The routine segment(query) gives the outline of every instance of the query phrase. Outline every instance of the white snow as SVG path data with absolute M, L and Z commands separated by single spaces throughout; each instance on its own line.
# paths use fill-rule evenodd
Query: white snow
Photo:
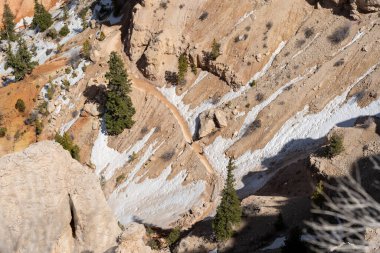
M 73 119 L 66 123 L 61 126 L 60 131 L 60 135 L 62 135 L 70 129 L 79 118 L 80 117 L 80 113 L 78 113 L 76 117 L 73 118 Z
M 347 101 L 346 101 L 349 91 L 356 85 L 376 69 L 380 64 L 376 64 L 349 86 L 344 93 L 334 99 L 321 111 L 315 114 L 309 114 L 308 106 L 286 122 L 272 139 L 266 145 L 263 149 L 259 149 L 252 152 L 248 151 L 236 159 L 235 163 L 238 168 L 234 171 L 238 182 L 237 188 L 241 189 L 244 186 L 246 191 L 253 192 L 261 187 L 269 179 L 270 175 L 261 175 L 249 180 L 249 184 L 244 185 L 241 181 L 244 176 L 253 171 L 264 171 L 268 168 L 262 162 L 266 159 L 271 157 L 278 156 L 277 160 L 290 154 L 297 152 L 315 148 L 315 141 L 325 136 L 333 127 L 339 123 L 345 122 L 349 125 L 351 120 L 364 115 L 376 115 L 380 113 L 380 100 L 373 102 L 366 107 L 361 108 L 357 105 L 355 96 Z M 224 153 L 235 141 L 229 139 L 218 138 L 204 150 L 213 167 L 223 172 L 228 160 Z
M 268 250 L 272 250 L 280 248 L 284 246 L 285 245 L 285 241 L 286 237 L 284 236 L 280 237 L 279 237 L 274 240 L 270 245 L 266 247 L 261 249 L 261 251 Z
M 142 178 L 129 175 L 125 182 L 118 186 L 110 196 L 108 202 L 111 208 L 120 222 L 125 225 L 133 221 L 141 221 L 147 224 L 152 224 L 163 228 L 167 228 L 173 222 L 177 220 L 185 213 L 193 207 L 200 204 L 201 195 L 205 189 L 205 183 L 202 181 L 193 182 L 184 186 L 182 184 L 185 180 L 187 173 L 183 170 L 176 175 L 173 179 L 168 180 L 167 178 L 170 174 L 172 169 L 170 164 L 157 178 L 153 179 L 146 178 L 142 183 L 136 183 Z M 153 152 L 149 148 L 147 154 L 142 161 L 146 162 L 149 157 Z M 136 171 L 135 175 L 140 168 L 142 164 L 138 164 L 135 169 Z
M 95 172 L 98 175 L 103 175 L 105 178 L 107 180 L 111 178 L 117 169 L 121 168 L 129 161 L 130 157 L 134 152 L 137 153 L 142 150 L 146 143 L 154 133 L 155 127 L 140 140 L 136 142 L 133 146 L 128 148 L 123 152 L 118 152 L 117 150 L 113 149 L 108 146 L 108 136 L 103 132 L 105 131 L 100 128 L 98 136 L 94 144 L 91 155 L 91 161 L 95 166 L 96 169 Z M 104 129 L 104 125 L 102 128 Z
M 256 106 L 250 111 L 246 117 L 244 122 L 239 132 L 239 138 L 241 138 L 242 137 L 244 133 L 251 124 L 251 123 L 255 121 L 258 114 L 266 107 L 271 103 L 286 89 L 296 83 L 304 79 L 306 77 L 304 76 L 300 76 L 290 81 L 284 85 L 263 102 Z
M 249 12 L 244 14 L 245 15 L 241 17 L 234 26 L 235 27 L 239 25 L 243 22 L 249 17 L 252 15 L 253 15 L 254 11 L 253 10 Z
M 277 48 L 263 68 L 252 77 L 246 85 L 240 87 L 240 89 L 236 91 L 231 90 L 222 97 L 219 102 L 215 104 L 210 100 L 205 101 L 197 107 L 190 109 L 190 105 L 184 104 L 183 99 L 187 92 L 184 92 L 181 96 L 177 96 L 175 87 L 165 88 L 167 87 L 157 88 L 168 100 L 171 103 L 177 108 L 183 117 L 187 120 L 191 133 L 195 134 L 196 126 L 196 120 L 199 115 L 203 112 L 213 108 L 216 108 L 221 105 L 241 96 L 246 91 L 252 87 L 248 84 L 255 80 L 257 80 L 266 74 L 272 65 L 276 57 L 282 50 L 285 46 L 286 42 L 282 41 Z M 199 76 L 193 85 L 196 85 L 207 76 L 205 73 L 201 72 Z

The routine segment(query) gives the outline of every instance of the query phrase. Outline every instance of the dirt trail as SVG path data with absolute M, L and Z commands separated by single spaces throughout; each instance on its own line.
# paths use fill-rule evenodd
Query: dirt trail
M 132 78 L 133 87 L 139 90 L 150 94 L 154 96 L 168 108 L 175 118 L 180 126 L 181 130 L 186 141 L 191 145 L 192 149 L 196 152 L 202 163 L 210 174 L 215 174 L 214 170 L 209 162 L 206 157 L 202 153 L 202 149 L 198 142 L 193 142 L 192 135 L 186 121 L 182 116 L 176 107 L 168 101 L 164 95 L 151 84 L 147 81 L 140 79 L 136 78 Z

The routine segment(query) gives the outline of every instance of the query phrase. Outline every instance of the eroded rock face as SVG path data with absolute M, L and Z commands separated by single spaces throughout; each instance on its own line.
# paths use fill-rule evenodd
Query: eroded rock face
M 323 1 L 331 2 L 338 6 L 341 5 L 349 5 L 353 8 L 357 8 L 359 10 L 367 12 L 379 11 L 380 9 L 380 0 L 325 0 Z
M 115 252 L 118 253 L 130 253 L 134 252 L 139 253 L 152 253 L 157 251 L 153 251 L 150 247 L 145 245 L 144 239 L 146 236 L 146 230 L 144 226 L 144 225 L 136 223 L 130 223 L 129 225 L 125 227 L 125 231 L 122 234 L 119 239 L 120 244 L 118 248 L 117 248 Z
M 219 128 L 226 127 L 228 124 L 226 113 L 220 110 L 210 110 L 204 112 L 200 114 L 200 128 L 198 134 L 199 134 L 199 138 L 202 138 L 210 134 L 215 131 Z
M 0 189 L 1 193 L 0 204 L 0 235 L 1 239 L 0 252 L 7 252 L 105 252 L 117 245 L 116 240 L 121 231 L 106 202 L 98 180 L 93 174 L 78 162 L 72 159 L 69 153 L 58 144 L 49 140 L 32 145 L 22 152 L 5 156 L 0 159 Z

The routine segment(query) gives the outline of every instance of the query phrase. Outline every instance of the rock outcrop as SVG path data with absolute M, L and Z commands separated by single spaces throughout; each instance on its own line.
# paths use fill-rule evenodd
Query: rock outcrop
M 1 240 L 0 252 L 52 252 L 105 252 L 117 246 L 117 237 L 121 232 L 113 215 L 106 202 L 98 180 L 93 174 L 78 162 L 72 159 L 69 153 L 58 144 L 50 141 L 44 141 L 32 145 L 22 152 L 11 154 L 0 158 L 0 189 L 1 193 L 0 204 L 0 236 Z
M 200 114 L 199 119 L 200 117 L 200 128 L 198 134 L 199 134 L 199 138 L 202 138 L 210 134 L 220 128 L 227 127 L 228 123 L 226 115 L 223 111 L 219 110 L 210 110 L 204 112 Z
M 144 239 L 146 236 L 146 230 L 144 226 L 144 225 L 136 223 L 131 223 L 125 227 L 125 229 L 122 234 L 119 238 L 119 243 L 120 243 L 119 247 L 114 251 L 117 253 L 150 253 L 157 252 L 152 250 L 149 246 L 146 246 Z

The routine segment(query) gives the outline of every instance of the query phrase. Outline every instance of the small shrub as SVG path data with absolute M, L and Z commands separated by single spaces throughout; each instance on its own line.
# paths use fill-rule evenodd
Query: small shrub
M 251 134 L 257 130 L 258 129 L 262 127 L 262 121 L 259 119 L 258 119 L 254 121 L 248 128 L 244 135 L 245 136 L 247 136 Z
M 134 152 L 130 155 L 129 160 L 129 162 L 132 162 L 138 158 L 138 155 Z
M 273 23 L 274 22 L 270 21 L 266 23 L 266 27 L 268 31 L 271 30 L 272 26 L 273 28 Z
M 170 246 L 174 244 L 180 237 L 180 228 L 177 227 L 175 228 L 171 231 L 166 239 L 167 244 Z
M 216 42 L 216 41 L 214 38 L 212 45 L 211 56 L 211 60 L 216 60 L 220 55 L 221 54 L 220 51 L 221 44 Z
M 22 99 L 18 99 L 15 105 L 15 108 L 20 112 L 24 112 L 26 108 L 25 103 Z
M 306 28 L 304 31 L 304 35 L 306 39 L 307 37 L 307 39 L 313 36 L 314 34 L 315 33 L 313 28 Z
M 160 246 L 160 244 L 158 240 L 156 239 L 150 239 L 147 243 L 147 244 L 151 249 L 155 250 L 159 250 L 160 248 L 159 244 Z
M 14 136 L 14 139 L 17 141 L 22 135 L 23 134 L 19 131 L 21 130 L 17 130 Z
M 70 32 L 69 28 L 66 23 L 61 29 L 59 32 L 59 35 L 63 37 L 67 36 Z
M 256 100 L 259 102 L 263 101 L 264 97 L 264 94 L 262 93 L 257 93 L 256 96 Z
M 165 71 L 165 78 L 166 82 L 174 86 L 175 85 L 177 85 L 178 81 L 178 74 L 175 72 L 169 71 Z
M 53 28 L 51 29 L 46 33 L 46 37 L 53 39 L 53 40 L 57 38 L 58 36 L 58 31 L 57 33 L 56 29 Z
M 84 30 L 88 28 L 88 23 L 86 19 L 86 16 L 89 9 L 87 6 L 86 8 L 84 8 L 79 12 L 79 16 L 82 20 L 82 29 Z
M 328 158 L 332 158 L 338 155 L 344 151 L 343 139 L 343 135 L 333 134 L 330 139 L 329 142 L 329 144 L 327 148 L 327 156 Z
M 207 20 L 207 18 L 209 14 L 209 13 L 205 11 L 200 15 L 199 20 L 204 21 L 206 18 Z
M 105 32 L 100 32 L 98 40 L 100 41 L 104 41 L 106 37 L 104 33 Z
M 338 27 L 328 38 L 331 43 L 334 44 L 338 44 L 340 43 L 348 37 L 350 32 L 350 27 L 349 25 L 345 25 L 345 26 Z
M 69 91 L 70 87 L 70 82 L 66 79 L 65 78 L 62 82 L 63 88 L 68 91 Z
M 71 72 L 71 67 L 67 67 L 65 70 L 65 74 L 70 74 Z
M 313 193 L 312 194 L 311 199 L 313 203 L 319 206 L 321 206 L 324 201 L 324 197 L 323 194 L 324 190 L 324 186 L 322 181 L 318 181 L 320 182 L 317 184 L 315 189 Z
M 0 127 L 0 138 L 1 138 L 5 137 L 7 130 L 8 129 L 4 127 Z
M 44 126 L 42 121 L 38 120 L 36 120 L 35 123 L 35 129 L 36 135 L 40 135 L 42 133 Z
M 182 10 L 185 5 L 184 4 L 180 4 L 179 6 L 180 10 L 181 8 Z
M 345 62 L 344 59 L 342 59 L 338 60 L 337 62 L 335 62 L 333 66 L 336 67 L 342 66 Z
M 184 54 L 181 54 L 178 60 L 178 84 L 184 84 L 185 82 L 185 76 L 188 70 L 188 60 L 186 54 L 182 53 Z
M 116 179 L 116 183 L 118 186 L 121 182 L 122 183 L 123 180 L 125 180 L 125 174 L 123 174 L 119 175 Z
M 175 151 L 173 150 L 169 151 L 168 151 L 161 155 L 160 158 L 165 161 L 169 161 L 174 157 L 175 153 Z
M 63 136 L 56 134 L 55 139 L 55 141 L 59 143 L 65 150 L 69 151 L 69 152 L 72 157 L 73 158 L 79 161 L 80 157 L 79 156 L 80 149 L 79 146 L 78 146 L 73 143 L 73 139 L 70 137 L 68 133 L 64 133 Z
M 249 82 L 249 86 L 251 87 L 255 87 L 256 85 L 256 80 L 253 80 Z
M 91 49 L 91 45 L 89 41 L 90 40 L 86 40 L 83 44 L 82 51 L 82 56 L 87 60 L 91 59 L 90 58 Z
M 141 134 L 146 135 L 144 134 L 148 133 L 148 131 L 149 131 L 147 127 L 145 127 L 147 126 L 143 127 L 140 131 Z
M 47 109 L 48 105 L 48 102 L 47 101 L 43 101 L 38 107 L 37 110 L 38 108 L 38 113 L 44 116 L 47 116 L 49 114 Z
M 163 1 L 160 3 L 160 8 L 165 9 L 169 8 L 168 7 L 168 3 Z
M 51 84 L 52 85 L 49 85 L 47 89 L 46 96 L 48 100 L 52 100 L 54 96 L 55 92 L 55 85 Z

